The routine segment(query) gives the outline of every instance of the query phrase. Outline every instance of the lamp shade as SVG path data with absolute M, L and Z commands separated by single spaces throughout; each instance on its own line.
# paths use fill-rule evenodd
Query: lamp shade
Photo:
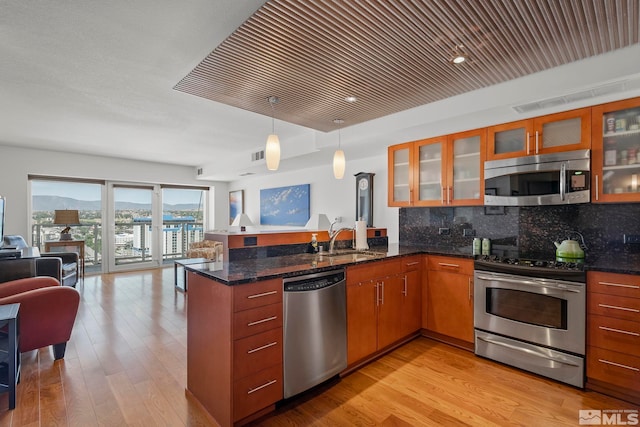
M 232 226 L 238 226 L 241 228 L 241 232 L 246 230 L 245 226 L 252 226 L 254 225 L 252 221 L 250 219 L 247 214 L 243 213 L 239 213 L 235 218 L 231 225 Z
M 61 225 L 76 225 L 80 224 L 79 215 L 78 210 L 55 210 L 54 219 L 54 224 Z
M 268 170 L 274 171 L 278 169 L 280 160 L 280 145 L 278 136 L 275 134 L 269 134 L 266 144 L 265 153 L 266 162 Z
M 339 149 L 334 153 L 333 164 L 334 177 L 337 179 L 342 179 L 344 176 L 346 164 L 345 156 L 343 150 Z
M 328 218 L 326 214 L 313 214 L 304 227 L 307 229 L 312 230 L 330 230 L 331 223 Z

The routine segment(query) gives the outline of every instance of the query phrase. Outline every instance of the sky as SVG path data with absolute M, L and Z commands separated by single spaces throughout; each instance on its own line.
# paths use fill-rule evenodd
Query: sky
M 101 185 L 97 184 L 81 183 L 67 183 L 56 181 L 51 181 L 31 180 L 31 186 L 32 196 L 48 195 L 73 198 L 78 200 L 91 201 L 101 200 Z M 163 189 L 163 202 L 170 204 L 179 204 L 186 203 L 199 204 L 201 191 L 197 190 Z M 117 194 L 118 201 L 143 203 L 150 203 L 151 198 L 141 198 L 142 190 L 131 190 L 119 188 Z

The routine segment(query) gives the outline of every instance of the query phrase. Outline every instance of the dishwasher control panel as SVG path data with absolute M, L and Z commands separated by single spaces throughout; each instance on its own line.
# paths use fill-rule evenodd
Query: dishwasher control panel
M 294 277 L 284 279 L 284 292 L 301 292 L 319 290 L 336 284 L 345 280 L 345 273 L 343 268 L 339 270 L 334 270 L 326 272 Z

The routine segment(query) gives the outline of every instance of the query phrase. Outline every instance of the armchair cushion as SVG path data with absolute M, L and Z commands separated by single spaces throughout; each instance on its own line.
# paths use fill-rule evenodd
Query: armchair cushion
M 187 251 L 187 258 L 202 258 L 218 260 L 222 253 L 223 243 L 218 241 L 206 240 L 197 242 L 193 242 L 189 244 L 189 248 Z
M 34 277 L 6 282 L 0 286 L 0 304 L 20 303 L 19 317 L 20 327 L 20 337 L 19 346 L 21 353 L 54 344 L 55 359 L 63 358 L 65 345 L 70 338 L 77 313 L 80 297 L 79 292 L 74 288 L 63 286 L 55 279 L 50 277 Z

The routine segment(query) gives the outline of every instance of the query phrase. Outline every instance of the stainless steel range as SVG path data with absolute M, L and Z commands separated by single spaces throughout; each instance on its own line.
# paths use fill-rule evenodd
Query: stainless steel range
M 584 387 L 585 332 L 586 310 L 586 275 L 582 264 L 551 261 L 514 259 L 492 256 L 476 258 L 474 277 L 475 302 L 474 306 L 475 354 L 488 358 L 579 387 Z

